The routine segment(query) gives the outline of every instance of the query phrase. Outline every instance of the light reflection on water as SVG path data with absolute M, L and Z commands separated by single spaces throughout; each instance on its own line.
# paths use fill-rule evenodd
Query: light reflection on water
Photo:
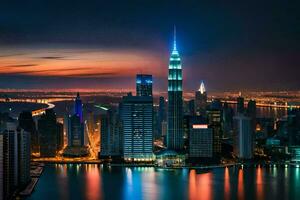
M 46 166 L 42 176 L 34 192 L 28 199 L 86 199 L 90 200 L 99 199 L 144 199 L 148 200 L 165 199 L 186 199 L 195 200 L 200 199 L 204 200 L 219 199 L 300 199 L 300 172 L 298 168 L 290 168 L 278 167 L 262 168 L 261 166 L 241 169 L 237 168 L 220 168 L 209 171 L 187 170 L 166 170 L 147 167 L 122 168 L 122 167 L 108 167 L 92 164 L 71 165 L 63 164 Z

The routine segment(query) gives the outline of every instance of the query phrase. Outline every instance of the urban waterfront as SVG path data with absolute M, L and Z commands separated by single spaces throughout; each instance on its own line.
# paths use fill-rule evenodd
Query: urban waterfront
M 115 1 L 29 1 L 24 2 L 4 2 L 0 9 L 0 200 L 35 200 L 70 199 L 74 200 L 121 199 L 129 200 L 150 199 L 174 200 L 249 199 L 300 199 L 300 95 L 298 38 L 299 32 L 297 28 L 299 6 L 291 2 L 263 2 L 245 1 L 241 2 L 167 1 Z
M 52 164 L 46 166 L 42 175 L 33 193 L 27 200 L 48 199 L 150 199 L 252 199 L 300 199 L 300 168 L 268 167 L 251 167 L 242 169 L 237 167 L 219 168 L 207 171 L 203 171 L 183 169 L 164 169 L 149 167 L 109 167 L 101 165 L 91 164 Z

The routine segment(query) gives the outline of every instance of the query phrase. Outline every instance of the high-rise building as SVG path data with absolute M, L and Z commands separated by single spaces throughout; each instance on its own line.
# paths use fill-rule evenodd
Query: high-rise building
M 244 114 L 245 110 L 244 105 L 244 98 L 241 96 L 240 95 L 237 99 L 237 113 L 242 114 Z
M 142 74 L 137 74 L 136 77 L 136 96 L 152 96 L 152 75 Z
M 239 115 L 234 117 L 235 123 L 235 132 L 236 136 L 235 145 L 235 152 L 239 158 L 244 159 L 251 159 L 253 156 L 253 131 L 251 122 L 251 118 L 243 115 Z
M 211 110 L 207 110 L 207 115 L 209 127 L 212 128 L 213 132 L 213 153 L 215 157 L 221 153 L 221 147 L 222 129 L 222 114 L 221 110 L 215 110 L 209 109 Z
M 181 151 L 184 149 L 183 126 L 183 109 L 182 86 L 182 70 L 181 61 L 176 45 L 176 31 L 174 28 L 174 40 L 173 49 L 170 58 L 169 66 L 168 81 L 168 125 L 167 144 L 167 148 L 173 150 L 177 151 Z
M 107 110 L 107 113 L 101 116 L 101 137 L 100 156 L 103 157 L 112 157 L 121 156 L 122 134 L 122 127 L 119 115 L 115 109 L 111 108 L 111 109 Z
M 69 115 L 68 124 L 68 135 L 67 133 L 68 141 L 68 147 L 81 147 L 85 145 L 85 135 L 84 128 L 83 117 L 82 102 L 80 98 L 79 93 L 77 93 L 77 96 L 75 100 L 74 105 L 75 110 L 74 111 L 74 115 L 70 116 Z
M 38 127 L 40 143 L 40 155 L 43 157 L 55 157 L 57 152 L 60 150 L 59 139 L 60 141 L 59 137 L 61 137 L 62 133 L 61 133 L 57 123 L 56 120 L 56 115 L 53 109 L 47 109 L 45 113 L 41 117 L 38 121 Z
M 152 97 L 148 96 L 133 96 L 129 95 L 123 97 L 121 105 L 121 116 L 123 131 L 123 156 L 125 160 L 130 161 L 148 161 L 153 160 L 153 101 Z
M 17 130 L 18 144 L 18 188 L 21 189 L 25 188 L 30 181 L 31 181 L 30 172 L 30 162 L 31 150 L 30 146 L 31 138 L 30 139 L 31 134 L 23 129 L 19 129 Z
M 77 115 L 74 115 L 69 118 L 69 122 L 68 129 L 69 127 L 68 134 L 68 146 L 71 147 L 79 147 L 84 146 L 84 126 L 80 119 L 81 118 Z
M 208 127 L 208 124 L 194 124 L 190 127 L 189 138 L 189 158 L 211 158 L 213 155 L 213 129 Z
M 13 196 L 12 195 L 17 188 L 18 184 L 18 165 L 18 143 L 17 126 L 15 121 L 11 120 L 5 122 L 4 128 L 2 134 L 3 134 L 2 139 L 3 137 L 3 194 L 4 198 L 2 199 L 9 199 Z
M 17 189 L 20 190 L 26 187 L 31 180 L 30 173 L 30 158 L 31 154 L 30 149 L 31 149 L 30 144 L 31 139 L 30 138 L 31 134 L 18 126 L 18 121 L 11 118 L 7 118 L 2 121 L 0 128 L 0 199 L 11 199 L 12 196 Z
M 80 98 L 79 92 L 78 94 L 77 92 L 77 96 L 75 100 L 74 107 L 74 114 L 80 118 L 80 121 L 82 124 L 83 120 L 83 115 L 82 100 Z
M 199 90 L 195 92 L 195 110 L 197 115 L 204 115 L 206 110 L 207 102 L 207 94 L 204 84 L 203 80 L 200 85 L 200 86 Z
M 36 125 L 33 119 L 32 114 L 32 113 L 28 111 L 25 111 L 21 112 L 18 119 L 19 123 L 19 127 L 25 130 L 25 131 L 30 133 L 31 140 L 30 145 L 31 143 L 31 151 L 34 152 L 39 152 L 38 131 L 37 133 L 36 126 Z
M 225 102 L 223 108 L 222 116 L 223 118 L 223 137 L 227 138 L 231 138 L 232 136 L 233 124 L 233 120 L 234 112 L 232 108 L 230 107 L 229 106 L 227 102 Z

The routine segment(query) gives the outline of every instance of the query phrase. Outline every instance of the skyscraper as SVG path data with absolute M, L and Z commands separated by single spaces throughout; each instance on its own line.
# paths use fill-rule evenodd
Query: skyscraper
M 67 133 L 68 141 L 68 147 L 80 147 L 84 146 L 85 139 L 83 118 L 82 102 L 80 98 L 79 93 L 77 93 L 77 96 L 74 103 L 74 113 L 73 115 L 68 117 L 68 129 Z
M 78 92 L 77 95 L 77 96 L 75 100 L 74 109 L 74 114 L 78 116 L 80 118 L 80 122 L 83 122 L 83 114 L 82 103 L 82 99 L 81 101 L 80 96 Z
M 31 154 L 30 147 L 30 138 L 31 134 L 23 129 L 19 129 L 17 130 L 18 144 L 18 185 L 19 189 L 24 189 L 31 180 L 30 173 L 30 158 Z
M 19 127 L 30 133 L 31 143 L 31 151 L 34 152 L 39 152 L 38 131 L 37 133 L 36 126 L 36 125 L 33 119 L 32 114 L 32 113 L 28 111 L 24 111 L 20 113 L 18 121 L 19 121 Z
M 183 126 L 183 110 L 182 87 L 182 72 L 181 61 L 176 45 L 176 29 L 174 29 L 174 38 L 173 49 L 170 58 L 169 66 L 168 83 L 168 124 L 167 145 L 168 149 L 176 150 L 177 151 L 181 151 L 184 149 Z
M 189 157 L 192 158 L 211 158 L 213 155 L 213 130 L 207 126 L 209 125 L 207 124 L 194 124 L 190 127 L 189 140 Z
M 222 114 L 223 128 L 223 137 L 228 138 L 232 136 L 231 131 L 232 133 L 233 125 L 233 120 L 234 112 L 232 108 L 230 107 L 229 106 L 227 102 L 225 102 L 223 108 Z
M 234 116 L 235 124 L 235 132 L 236 136 L 235 145 L 235 151 L 238 157 L 242 159 L 251 159 L 253 156 L 253 131 L 251 122 L 251 118 L 247 117 L 243 115 L 239 115 L 235 117 Z
M 71 147 L 79 147 L 84 146 L 84 128 L 83 124 L 80 120 L 80 118 L 78 115 L 74 115 L 69 118 L 69 122 L 68 129 L 69 127 L 68 134 L 68 146 Z
M 56 121 L 56 115 L 53 109 L 47 109 L 45 113 L 41 117 L 38 121 L 38 127 L 40 142 L 40 155 L 43 157 L 55 157 L 58 150 L 59 152 L 60 148 L 59 144 L 60 138 L 62 134 L 60 130 Z
M 221 152 L 221 147 L 222 129 L 222 112 L 221 110 L 213 109 L 209 109 L 211 110 L 207 110 L 207 115 L 209 127 L 212 128 L 213 132 L 213 152 L 214 156 L 218 156 Z
M 199 115 L 204 115 L 205 113 L 206 108 L 207 104 L 207 93 L 205 88 L 204 83 L 202 80 L 198 91 L 195 92 L 195 106 L 196 114 Z
M 132 96 L 128 95 L 123 97 L 121 107 L 121 116 L 123 131 L 123 155 L 125 160 L 130 161 L 149 161 L 153 160 L 153 101 L 152 97 L 148 96 Z
M 16 189 L 18 185 L 18 149 L 17 126 L 15 122 L 16 121 L 10 120 L 9 121 L 5 123 L 3 134 L 3 173 L 4 171 L 3 178 L 3 187 L 4 199 L 10 199 L 13 193 Z
M 142 74 L 137 74 L 136 77 L 136 96 L 152 96 L 152 75 Z
M 121 135 L 122 129 L 121 123 L 118 112 L 113 108 L 110 108 L 107 112 L 107 113 L 101 116 L 101 144 L 100 149 L 101 147 L 100 156 L 103 157 L 112 157 L 121 156 L 121 152 L 122 138 L 121 139 L 122 133 Z

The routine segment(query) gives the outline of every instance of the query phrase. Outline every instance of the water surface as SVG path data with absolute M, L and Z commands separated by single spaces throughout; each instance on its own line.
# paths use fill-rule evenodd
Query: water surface
M 135 167 L 131 168 L 123 167 L 103 167 L 102 165 L 88 164 L 59 164 L 55 165 L 47 165 L 32 195 L 28 198 L 29 200 L 78 199 L 86 199 L 90 200 L 99 199 L 149 199 L 153 200 L 158 199 L 205 199 L 203 200 L 215 199 L 300 199 L 300 168 L 247 168 L 241 169 L 233 167 L 229 168 L 220 168 L 207 171 L 185 170 L 171 170 L 157 169 L 150 167 Z

